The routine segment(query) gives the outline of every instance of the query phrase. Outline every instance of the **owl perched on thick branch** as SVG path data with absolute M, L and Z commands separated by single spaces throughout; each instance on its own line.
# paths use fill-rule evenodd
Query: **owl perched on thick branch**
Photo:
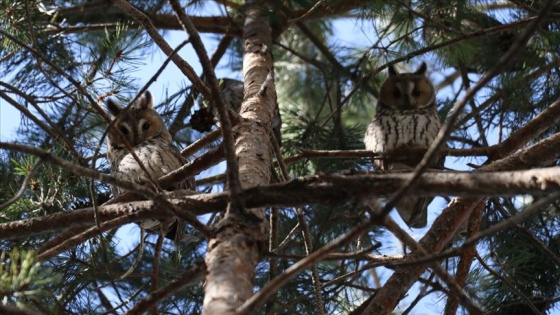
M 111 166 L 111 175 L 121 179 L 128 180 L 140 184 L 150 185 L 151 180 L 157 181 L 157 179 L 183 166 L 186 161 L 178 149 L 172 142 L 172 138 L 160 115 L 153 108 L 153 100 L 151 92 L 146 92 L 133 106 L 124 109 L 110 98 L 107 103 L 107 108 L 112 117 L 115 126 L 108 131 L 107 156 Z M 177 241 L 182 239 L 184 224 L 175 217 L 171 217 L 163 222 L 156 220 L 145 220 L 140 225 L 149 232 L 158 233 L 161 224 L 162 225 L 167 238 Z M 194 178 L 190 177 L 175 185 L 175 189 L 189 188 L 194 190 Z M 120 196 L 126 192 L 122 188 L 114 186 L 112 190 L 114 197 Z M 128 143 L 145 168 L 144 170 L 127 147 L 123 141 Z
M 434 88 L 432 82 L 426 77 L 427 65 L 423 63 L 414 73 L 398 73 L 393 66 L 389 66 L 389 76 L 381 88 L 376 113 L 366 130 L 364 141 L 366 149 L 381 153 L 387 153 L 395 149 L 415 147 L 422 147 L 427 149 L 434 140 L 441 127 L 441 123 L 437 114 L 437 107 Z M 395 206 L 400 216 L 410 227 L 419 228 L 426 226 L 427 222 L 427 207 L 434 197 L 403 197 Z M 379 169 L 388 171 L 397 170 L 405 170 L 412 171 L 424 156 L 422 154 L 391 155 L 382 160 L 375 161 L 375 166 Z M 443 169 L 443 158 L 434 162 L 432 167 Z

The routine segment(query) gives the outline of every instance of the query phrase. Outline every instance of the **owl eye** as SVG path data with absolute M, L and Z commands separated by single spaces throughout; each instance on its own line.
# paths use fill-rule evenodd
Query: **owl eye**
M 423 93 L 419 90 L 416 90 L 416 89 L 412 91 L 412 96 L 414 97 L 418 97 Z
M 123 126 L 120 126 L 119 129 L 122 134 L 126 136 L 126 134 L 127 136 L 129 132 L 127 128 Z
M 146 131 L 147 130 L 152 126 L 150 124 L 146 122 L 146 124 L 145 122 L 142 126 L 142 130 Z

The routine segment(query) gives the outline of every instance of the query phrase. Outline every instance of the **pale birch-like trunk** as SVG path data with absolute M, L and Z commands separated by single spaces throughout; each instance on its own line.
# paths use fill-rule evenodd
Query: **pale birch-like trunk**
M 270 179 L 271 159 L 271 146 L 269 140 L 269 130 L 274 111 L 276 97 L 273 81 L 267 79 L 267 86 L 263 88 L 264 83 L 273 66 L 271 51 L 271 31 L 268 20 L 263 16 L 264 8 L 256 1 L 247 1 L 246 18 L 243 31 L 243 42 L 244 56 L 243 60 L 244 90 L 244 101 L 241 108 L 241 122 L 234 127 L 235 149 L 238 161 L 241 186 L 245 188 L 268 184 Z M 207 271 L 203 314 L 234 314 L 237 307 L 253 295 L 253 280 L 257 264 L 266 238 L 264 208 L 246 211 L 227 211 L 225 218 L 218 224 L 216 237 L 209 241 L 206 259 Z

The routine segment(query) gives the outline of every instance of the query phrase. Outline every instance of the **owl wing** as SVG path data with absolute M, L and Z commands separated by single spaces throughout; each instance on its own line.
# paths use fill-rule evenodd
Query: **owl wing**
M 185 230 L 186 224 L 184 220 L 175 216 L 174 218 L 166 222 L 160 222 L 156 220 L 151 220 L 152 222 L 145 221 L 142 223 L 142 227 L 148 230 L 158 230 L 160 224 L 164 224 L 165 237 L 173 241 L 177 244 L 181 242 L 193 242 L 198 240 L 198 238 L 194 236 L 185 234 Z M 164 160 L 169 166 L 173 168 L 171 172 L 183 166 L 188 161 L 180 153 L 179 149 L 174 145 L 168 142 L 165 147 L 165 154 L 162 156 Z M 196 188 L 194 176 L 189 176 L 183 180 L 174 184 L 174 189 L 194 189 Z M 152 225 L 149 228 L 148 225 Z
M 390 145 L 389 133 L 387 132 L 391 127 L 388 121 L 384 119 L 382 115 L 376 115 L 372 120 L 368 126 L 365 133 L 364 138 L 364 142 L 366 150 L 378 153 L 383 153 L 387 151 L 387 146 Z M 384 160 L 377 159 L 373 161 L 373 163 L 377 169 L 386 170 Z
M 166 151 L 168 152 L 167 159 L 169 164 L 175 164 L 173 171 L 181 167 L 187 163 L 187 159 L 180 154 L 180 150 L 174 145 L 169 143 Z M 174 187 L 176 189 L 195 189 L 196 186 L 194 176 L 189 176 L 182 181 L 175 184 Z
M 150 153 L 148 166 L 150 171 L 159 178 L 181 167 L 186 163 L 186 159 L 181 155 L 179 149 L 171 143 L 167 142 L 160 142 L 156 144 L 151 143 L 147 149 Z M 165 232 L 165 237 L 176 242 L 187 241 L 194 241 L 194 236 L 185 235 L 185 221 L 176 217 L 164 221 L 156 220 L 144 220 L 141 224 L 142 228 L 150 232 L 157 234 L 162 225 Z M 174 184 L 173 189 L 195 189 L 194 177 L 190 176 L 182 181 Z

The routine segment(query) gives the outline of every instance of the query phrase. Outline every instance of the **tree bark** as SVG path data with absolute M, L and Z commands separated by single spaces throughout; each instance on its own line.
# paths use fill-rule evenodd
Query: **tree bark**
M 244 55 L 243 64 L 244 84 L 244 101 L 240 110 L 241 122 L 233 129 L 235 140 L 235 149 L 239 166 L 239 175 L 241 187 L 246 188 L 268 184 L 270 179 L 271 161 L 271 150 L 268 133 L 273 115 L 276 97 L 272 76 L 271 29 L 258 1 L 247 1 L 246 18 L 243 31 L 243 43 Z M 264 248 L 266 226 L 266 222 L 263 208 L 246 210 L 229 207 L 224 219 L 218 224 L 215 238 L 209 241 L 206 263 L 208 272 L 206 282 L 203 314 L 235 314 L 238 307 L 253 294 L 253 280 L 255 269 Z

